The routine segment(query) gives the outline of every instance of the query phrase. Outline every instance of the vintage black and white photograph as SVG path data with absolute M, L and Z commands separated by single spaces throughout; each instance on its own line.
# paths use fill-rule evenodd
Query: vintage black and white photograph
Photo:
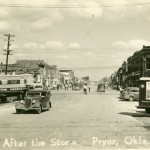
M 0 150 L 79 150 L 120 149 L 150 149 L 150 40 L 150 0 L 31 0 L 0 0 Z

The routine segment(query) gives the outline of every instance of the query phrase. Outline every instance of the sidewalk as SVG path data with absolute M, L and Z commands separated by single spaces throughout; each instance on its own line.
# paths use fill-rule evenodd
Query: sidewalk
M 113 94 L 118 95 L 120 94 L 120 91 L 110 88 L 109 88 L 105 90 L 105 93 Z

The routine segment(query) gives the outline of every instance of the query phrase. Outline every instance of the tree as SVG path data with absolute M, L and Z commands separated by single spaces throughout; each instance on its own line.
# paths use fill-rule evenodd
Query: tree
M 109 78 L 107 77 L 105 77 L 103 78 L 99 81 L 104 83 L 106 82 L 109 82 Z

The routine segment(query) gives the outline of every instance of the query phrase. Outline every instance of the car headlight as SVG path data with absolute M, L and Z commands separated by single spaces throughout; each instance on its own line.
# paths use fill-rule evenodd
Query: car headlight
M 33 104 L 36 103 L 36 100 L 33 100 L 32 102 Z
M 23 100 L 21 100 L 21 104 L 25 104 L 25 101 Z

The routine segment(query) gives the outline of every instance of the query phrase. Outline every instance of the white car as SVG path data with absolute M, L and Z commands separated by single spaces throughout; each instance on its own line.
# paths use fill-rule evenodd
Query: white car
M 120 96 L 121 98 L 126 99 L 130 101 L 138 100 L 139 98 L 139 88 L 137 87 L 129 87 L 125 88 Z

